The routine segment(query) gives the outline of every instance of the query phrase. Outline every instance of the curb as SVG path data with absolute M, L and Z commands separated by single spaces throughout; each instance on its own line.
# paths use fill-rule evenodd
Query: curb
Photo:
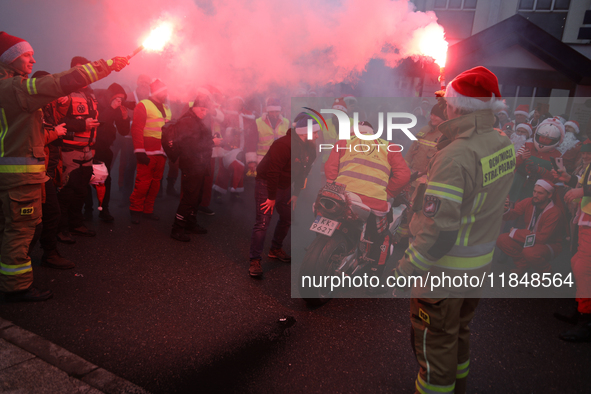
M 10 343 L 34 355 L 42 360 L 64 372 L 69 376 L 79 380 L 107 394 L 120 394 L 125 393 L 150 394 L 146 390 L 95 365 L 68 351 L 37 335 L 23 329 L 15 325 L 11 322 L 0 318 L 0 337 Z

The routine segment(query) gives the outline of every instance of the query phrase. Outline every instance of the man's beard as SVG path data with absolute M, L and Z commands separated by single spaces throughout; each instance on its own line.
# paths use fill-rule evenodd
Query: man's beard
M 510 137 L 511 142 L 514 144 L 515 148 L 516 151 L 520 149 L 525 143 L 527 139 L 526 138 L 525 136 L 516 133 L 512 133 Z

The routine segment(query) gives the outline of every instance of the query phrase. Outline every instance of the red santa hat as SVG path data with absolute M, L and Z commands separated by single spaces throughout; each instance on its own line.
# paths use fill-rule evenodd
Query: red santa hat
M 523 115 L 527 117 L 529 117 L 529 105 L 522 104 L 522 105 L 517 106 L 517 107 L 514 112 L 514 115 Z
M 503 109 L 505 105 L 502 101 L 497 78 L 491 71 L 484 67 L 479 66 L 463 72 L 454 78 L 447 86 L 445 93 L 445 97 L 448 104 L 455 108 L 464 110 L 473 111 L 488 109 L 496 110 Z
M 167 86 L 161 81 L 159 79 L 155 79 L 150 85 L 150 89 L 151 93 L 152 96 L 157 94 L 163 91 L 167 90 Z
M 555 188 L 555 185 L 552 183 L 543 179 L 540 179 L 534 184 L 540 186 L 550 193 L 553 193 Z
M 347 112 L 347 105 L 343 98 L 336 98 L 332 106 L 332 109 L 335 109 Z
M 575 131 L 576 134 L 579 134 L 580 132 L 580 130 L 579 125 L 577 121 L 568 121 L 564 123 L 565 129 L 567 125 L 568 126 L 572 127 Z
M 0 31 L 0 62 L 7 64 L 9 64 L 25 53 L 30 52 L 34 52 L 33 49 L 29 43 L 23 39 L 10 35 L 4 31 Z
M 518 131 L 516 130 L 522 129 L 528 132 L 528 138 L 531 138 L 533 133 L 531 125 L 527 123 L 522 123 L 518 125 L 515 130 Z

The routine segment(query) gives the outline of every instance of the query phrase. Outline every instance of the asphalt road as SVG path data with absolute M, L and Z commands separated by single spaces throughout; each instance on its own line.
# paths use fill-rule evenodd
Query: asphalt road
M 248 249 L 254 216 L 252 182 L 248 182 L 244 199 L 220 205 L 212 203 L 216 216 L 200 216 L 201 223 L 210 232 L 206 235 L 193 235 L 190 243 L 181 243 L 168 237 L 178 201 L 168 196 L 156 200 L 156 211 L 162 218 L 159 222 L 145 221 L 138 225 L 130 224 L 127 208 L 115 190 L 112 211 L 117 220 L 111 224 L 102 223 L 96 218 L 88 225 L 97 230 L 97 238 L 78 238 L 76 245 L 60 245 L 61 253 L 78 264 L 74 270 L 58 271 L 34 265 L 36 286 L 53 289 L 55 296 L 49 302 L 29 304 L 0 304 L 0 316 L 55 343 L 97 365 L 155 393 L 229 392 L 256 393 L 413 392 L 418 367 L 410 346 L 409 301 L 402 299 L 336 299 L 317 309 L 309 309 L 302 300 L 291 298 L 291 272 L 289 264 L 263 259 L 264 279 L 256 280 L 248 276 Z M 573 302 L 565 299 L 483 299 L 472 324 L 472 350 L 469 393 L 590 393 L 587 372 L 591 364 L 591 344 L 570 344 L 560 341 L 556 335 L 569 327 L 551 317 L 555 310 L 567 311 Z M 314 218 L 303 208 L 293 219 L 303 225 Z M 290 315 L 298 322 L 290 328 L 277 320 Z M 38 260 L 42 252 L 37 248 L 32 257 Z M 304 197 L 301 204 L 310 207 Z

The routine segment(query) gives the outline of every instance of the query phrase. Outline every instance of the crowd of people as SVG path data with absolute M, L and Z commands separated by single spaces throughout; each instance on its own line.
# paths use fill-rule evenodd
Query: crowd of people
M 282 246 L 291 226 L 291 213 L 318 154 L 315 140 L 335 145 L 332 151 L 321 156 L 326 181 L 346 184 L 348 189 L 358 194 L 371 211 L 365 235 L 372 245 L 366 257 L 374 262 L 374 275 L 381 276 L 393 242 L 385 235 L 392 199 L 404 191 L 412 202 L 406 224 L 400 227 L 398 236 L 409 239 L 407 252 L 392 274 L 398 277 L 446 268 L 475 272 L 486 269 L 491 261 L 514 260 L 513 273 L 552 273 L 552 261 L 566 247 L 572 255 L 572 268 L 578 287 L 577 309 L 572 315 L 556 317 L 577 326 L 561 334 L 562 339 L 575 342 L 591 340 L 591 301 L 583 296 L 591 287 L 591 144 L 577 122 L 563 116 L 552 116 L 548 105 L 540 102 L 531 113 L 527 105 L 516 106 L 512 120 L 499 92 L 495 75 L 481 66 L 456 76 L 428 115 L 422 106 L 418 114 L 426 125 L 415 131 L 417 139 L 406 152 L 351 149 L 359 139 L 338 140 L 339 123 L 333 116 L 322 128 L 311 115 L 302 111 L 291 122 L 279 97 L 269 97 L 259 109 L 240 96 L 226 97 L 211 85 L 197 89 L 194 100 L 187 103 L 170 102 L 165 82 L 141 75 L 133 92 L 114 82 L 106 89 L 93 91 L 89 85 L 128 65 L 127 57 L 93 62 L 79 56 L 73 57 L 69 70 L 55 75 L 38 70 L 31 78 L 34 51 L 26 41 L 0 31 L 0 212 L 1 230 L 0 289 L 8 302 L 47 300 L 52 292 L 33 288 L 30 252 L 38 240 L 43 249 L 42 264 L 54 269 L 71 269 L 76 265 L 58 252 L 57 243 L 73 244 L 76 236 L 93 237 L 97 234 L 86 226 L 83 219 L 93 216 L 95 187 L 101 221 L 120 222 L 110 211 L 112 164 L 119 153 L 119 187 L 128 191 L 130 222 L 137 225 L 146 220 L 161 220 L 154 209 L 168 162 L 166 193 L 180 198 L 170 235 L 176 241 L 189 242 L 192 234 L 206 234 L 208 230 L 198 224 L 197 213 L 214 215 L 209 203 L 228 194 L 234 199 L 244 192 L 245 177 L 254 177 L 256 219 L 252 230 L 248 275 L 259 279 L 263 274 L 261 262 L 266 233 L 275 210 L 279 215 L 268 257 L 288 262 L 292 259 Z M 426 329 L 453 312 L 458 316 L 458 330 L 465 334 L 476 307 L 478 294 L 466 292 L 446 303 L 426 301 L 415 293 L 411 306 L 417 358 L 422 367 L 416 386 L 441 393 L 460 389 L 468 370 L 469 350 L 460 346 L 457 354 L 440 355 L 453 370 L 441 370 L 441 382 L 430 381 L 424 373 L 427 355 L 418 342 L 424 341 L 435 349 L 450 339 L 448 334 L 426 339 Z M 357 102 L 353 97 L 334 98 L 332 108 L 351 113 Z M 509 170 L 484 174 L 485 158 L 499 159 Z M 363 118 L 356 128 L 363 134 L 375 134 L 372 125 Z M 181 170 L 180 195 L 174 188 Z M 455 341 L 468 343 L 456 334 Z M 101 165 L 108 169 L 101 177 Z

